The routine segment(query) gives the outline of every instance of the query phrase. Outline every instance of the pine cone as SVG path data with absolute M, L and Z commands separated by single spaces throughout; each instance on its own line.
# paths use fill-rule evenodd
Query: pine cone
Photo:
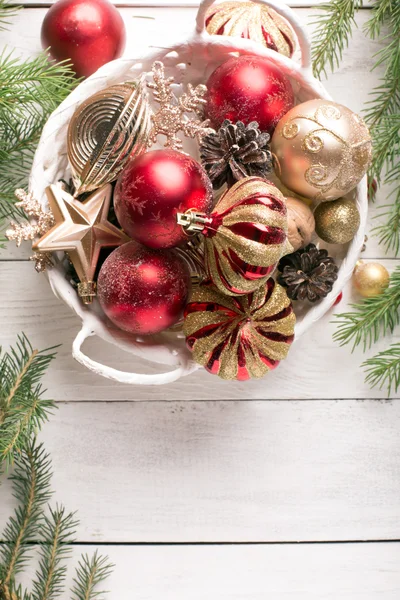
M 203 138 L 200 148 L 201 160 L 212 182 L 215 189 L 220 188 L 225 182 L 230 186 L 240 179 L 249 176 L 255 176 L 264 177 L 272 171 L 272 157 L 268 144 L 270 137 L 268 133 L 259 131 L 258 123 L 254 121 L 245 126 L 243 122 L 239 121 L 235 124 L 225 119 L 218 132 L 209 134 Z
M 313 244 L 309 244 L 308 246 L 282 258 L 279 263 L 278 268 L 281 273 L 278 278 L 278 282 L 286 288 L 289 298 L 296 300 L 315 302 L 319 299 L 327 296 L 338 276 L 338 268 L 325 249 L 320 250 Z

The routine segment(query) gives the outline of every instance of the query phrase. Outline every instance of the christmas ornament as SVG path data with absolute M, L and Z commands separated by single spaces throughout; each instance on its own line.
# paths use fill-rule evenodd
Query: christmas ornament
M 101 247 L 109 248 L 118 246 L 126 242 L 129 238 L 121 231 L 107 220 L 108 216 L 112 192 L 112 187 L 109 183 L 92 194 L 83 202 L 78 201 L 59 186 L 52 185 L 45 189 L 50 207 L 56 224 L 33 245 L 34 250 L 45 252 L 63 251 L 67 252 L 80 280 L 78 292 L 85 304 L 90 304 L 95 294 L 95 287 L 94 278 Z
M 337 199 L 337 200 L 320 204 L 314 211 L 315 223 L 316 232 L 321 239 L 328 243 L 335 244 L 344 244 L 348 242 L 353 238 L 359 227 L 360 223 L 360 214 L 354 202 L 348 199 L 342 198 Z
M 150 126 L 150 109 L 142 81 L 133 81 L 109 87 L 91 96 L 77 108 L 69 124 L 67 140 L 68 157 L 70 162 L 76 187 L 76 195 L 96 189 L 116 179 L 128 160 L 146 151 Z
M 154 100 L 160 105 L 160 109 L 152 115 L 152 127 L 149 137 L 148 145 L 151 147 L 157 140 L 159 134 L 166 137 L 165 147 L 181 151 L 183 147 L 182 140 L 176 135 L 180 132 L 190 138 L 196 138 L 199 143 L 203 136 L 214 131 L 209 127 L 210 121 L 199 119 L 189 119 L 186 113 L 193 113 L 202 118 L 204 105 L 206 101 L 204 97 L 207 90 L 206 86 L 200 84 L 195 88 L 189 83 L 187 92 L 182 94 L 176 101 L 171 87 L 174 82 L 174 77 L 165 77 L 165 69 L 162 62 L 156 61 L 152 67 L 153 81 L 147 84 L 153 91 Z
M 224 379 L 244 380 L 262 377 L 269 371 L 273 369 L 286 357 L 294 337 L 295 317 L 291 303 L 284 289 L 270 278 L 265 285 L 258 288 L 254 293 L 238 298 L 227 297 L 210 283 L 197 286 L 194 290 L 185 311 L 184 330 L 188 346 L 193 351 L 193 359 L 211 373 L 216 374 Z
M 298 199 L 287 197 L 286 202 L 288 217 L 288 238 L 290 243 L 295 251 L 309 244 L 315 229 L 315 223 L 314 216 L 310 208 L 302 201 Z
M 252 122 L 246 126 L 240 121 L 235 124 L 226 119 L 217 132 L 209 134 L 204 137 L 200 146 L 200 154 L 201 160 L 216 190 L 226 183 L 231 186 L 237 181 L 247 176 L 253 176 L 266 177 L 272 170 L 272 158 L 268 144 L 270 137 L 268 133 L 261 133 L 256 122 Z
M 273 155 L 276 173 L 284 185 L 299 194 L 314 200 L 333 200 L 346 194 L 356 186 L 365 174 L 371 160 L 372 147 L 370 134 L 362 119 L 348 108 L 327 100 L 315 99 L 298 105 L 288 112 L 278 124 L 272 138 L 271 149 Z
M 250 2 L 227 1 L 211 6 L 207 13 L 206 20 L 207 32 L 212 35 L 216 34 L 249 39 L 259 43 L 288 57 L 292 57 L 296 44 L 292 29 L 284 19 L 270 7 Z
M 211 183 L 201 165 L 188 155 L 171 150 L 157 150 L 146 153 L 130 163 L 119 177 L 114 196 L 114 208 L 119 222 L 128 235 L 144 245 L 155 249 L 172 247 L 187 241 L 187 236 L 177 222 L 177 213 L 191 209 L 208 212 L 211 208 L 213 199 Z
M 314 302 L 321 298 L 326 296 L 332 290 L 333 284 L 336 280 L 338 276 L 338 268 L 325 249 L 319 250 L 314 244 L 310 244 L 304 248 L 283 258 L 280 262 L 278 266 L 280 273 L 278 280 L 280 284 L 287 288 L 287 295 L 293 300 L 297 300 Z
M 157 333 L 171 326 L 178 321 L 181 316 L 187 298 L 190 281 L 189 271 L 184 261 L 173 252 L 151 250 L 142 246 L 135 241 L 131 241 L 111 253 L 102 266 L 98 278 L 98 297 L 102 308 L 110 320 L 119 328 L 134 334 L 148 335 Z
M 362 296 L 366 298 L 371 298 L 380 295 L 389 285 L 390 281 L 390 277 L 389 273 L 385 267 L 379 263 L 374 262 L 366 263 L 359 261 L 357 264 L 353 273 L 353 284 L 357 292 Z
M 343 296 L 343 293 L 341 291 L 335 300 L 334 304 L 332 305 L 334 306 L 338 305 L 342 300 Z
M 10 227 L 6 232 L 7 239 L 16 241 L 17 248 L 21 245 L 22 241 L 32 240 L 46 233 L 54 224 L 54 218 L 51 212 L 44 210 L 40 202 L 36 200 L 31 192 L 27 193 L 22 189 L 16 189 L 15 195 L 19 202 L 15 203 L 15 206 L 22 209 L 27 216 L 30 217 L 30 222 L 22 224 L 11 222 Z M 35 268 L 38 273 L 43 271 L 52 264 L 51 255 L 45 252 L 36 252 L 30 258 L 35 264 Z
M 125 28 L 123 20 L 117 9 L 107 0 L 59 0 L 50 7 L 43 21 L 41 32 L 41 39 L 42 47 L 49 50 L 51 58 L 58 61 L 71 59 L 75 73 L 79 77 L 88 77 L 104 64 L 121 56 L 125 47 Z
M 249 293 L 265 283 L 282 256 L 292 249 L 287 239 L 287 219 L 285 199 L 278 189 L 269 182 L 258 177 L 250 177 L 241 180 L 223 194 L 209 216 L 191 210 L 184 214 L 178 215 L 178 221 L 188 233 L 200 232 L 205 236 L 204 247 L 206 268 L 212 281 L 221 292 L 230 295 L 237 295 Z
M 226 118 L 233 122 L 242 121 L 247 124 L 253 121 L 257 121 L 261 130 L 271 133 L 281 118 L 294 106 L 294 94 L 289 80 L 278 67 L 274 65 L 266 58 L 255 56 L 241 56 L 231 58 L 218 67 L 209 78 L 207 85 L 208 92 L 207 96 L 206 115 L 215 127 L 219 127 Z

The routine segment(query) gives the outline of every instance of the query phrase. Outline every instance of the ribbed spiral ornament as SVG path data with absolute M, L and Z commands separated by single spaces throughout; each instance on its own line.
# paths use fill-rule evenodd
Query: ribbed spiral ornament
M 142 80 L 137 80 L 108 87 L 91 96 L 76 109 L 68 128 L 67 150 L 76 189 L 75 196 L 94 190 L 116 179 L 128 160 L 141 154 L 146 150 L 148 135 L 150 128 L 150 115 L 151 111 Z

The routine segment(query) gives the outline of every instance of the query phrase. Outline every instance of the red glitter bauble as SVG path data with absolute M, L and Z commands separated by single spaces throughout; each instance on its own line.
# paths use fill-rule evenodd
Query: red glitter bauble
M 114 196 L 114 205 L 116 214 L 121 226 L 129 236 L 148 247 L 156 249 L 173 247 L 187 241 L 187 236 L 177 222 L 177 213 L 183 213 L 190 209 L 207 212 L 211 209 L 213 199 L 211 182 L 202 166 L 189 156 L 174 150 L 155 150 L 142 155 L 130 163 L 121 174 L 117 183 Z
M 75 72 L 78 77 L 88 77 L 104 64 L 121 56 L 124 50 L 126 34 L 123 20 L 118 10 L 107 0 L 58 0 L 47 12 L 42 25 L 41 34 L 41 42 L 44 49 L 50 48 L 50 56 L 58 62 L 70 58 Z
M 242 56 L 231 58 L 216 69 L 210 77 L 207 84 L 208 92 L 207 96 L 206 115 L 212 122 L 215 127 L 219 127 L 226 118 L 234 122 L 241 121 L 247 124 L 253 121 L 257 121 L 261 130 L 272 133 L 278 122 L 294 105 L 294 95 L 289 79 L 283 74 L 281 70 L 265 58 L 254 56 Z
M 186 302 L 190 284 L 190 273 L 184 261 L 172 251 L 156 251 L 148 249 L 134 241 L 130 241 L 111 253 L 102 266 L 98 277 L 97 288 L 98 298 L 103 310 L 110 320 L 119 328 L 134 334 L 148 335 L 158 333 L 170 327 L 180 319 Z

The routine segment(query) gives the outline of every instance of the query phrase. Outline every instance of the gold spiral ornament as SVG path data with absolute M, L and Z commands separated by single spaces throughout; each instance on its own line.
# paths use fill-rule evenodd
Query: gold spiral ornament
M 150 117 L 151 111 L 142 79 L 111 86 L 91 96 L 77 108 L 69 124 L 67 145 L 68 155 L 76 188 L 76 196 L 96 189 L 116 179 L 128 160 L 141 154 L 146 151 L 151 122 Z

